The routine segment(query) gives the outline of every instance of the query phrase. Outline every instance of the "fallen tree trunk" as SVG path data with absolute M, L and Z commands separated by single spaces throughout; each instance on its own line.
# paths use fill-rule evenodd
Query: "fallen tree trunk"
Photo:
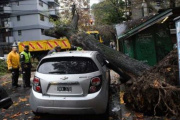
M 91 36 L 84 33 L 81 33 L 77 35 L 73 35 L 70 40 L 73 45 L 81 46 L 82 47 L 86 50 L 92 50 L 100 52 L 109 62 L 115 66 L 116 66 L 123 70 L 124 72 L 134 74 L 132 75 L 138 76 L 142 75 L 143 72 L 150 69 L 151 67 L 137 60 L 131 58 L 127 56 L 122 53 L 115 50 L 109 47 L 102 44 Z
M 54 32 L 55 33 L 53 36 L 57 38 L 58 38 L 63 35 L 63 36 L 67 36 L 65 37 L 69 38 L 70 42 L 72 45 L 81 47 L 85 50 L 90 50 L 97 51 L 105 57 L 112 65 L 117 67 L 118 68 L 119 68 L 126 73 L 130 75 L 131 74 L 135 76 L 139 76 L 142 75 L 143 72 L 150 69 L 151 67 L 147 65 L 142 62 L 139 61 L 131 58 L 127 56 L 122 53 L 115 50 L 107 46 L 106 46 L 98 41 L 92 36 L 85 33 L 80 33 L 76 34 L 75 31 L 67 30 L 65 31 L 67 32 L 62 33 L 60 29 L 58 33 L 58 31 Z M 46 32 L 46 35 L 50 35 L 52 36 L 52 33 L 50 32 Z M 118 69 L 114 70 L 117 71 L 117 70 Z M 49 33 L 51 34 L 48 34 Z

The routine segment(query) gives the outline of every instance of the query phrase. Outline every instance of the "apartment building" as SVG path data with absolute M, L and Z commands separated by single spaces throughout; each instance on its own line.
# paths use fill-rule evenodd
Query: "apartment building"
M 125 0 L 126 6 L 126 12 L 127 12 L 126 14 L 132 19 L 138 19 L 148 15 L 157 13 L 160 9 L 164 9 L 177 7 L 180 6 L 180 2 L 177 0 L 148 0 L 148 2 L 147 2 L 144 0 Z
M 6 29 L 4 25 L 5 23 L 5 21 L 4 20 L 9 18 L 10 17 L 10 13 L 12 12 L 9 11 L 10 7 L 8 5 L 10 0 L 6 0 L 8 1 L 0 1 L 0 56 L 3 56 L 3 52 L 6 47 L 7 50 L 7 47 L 5 46 L 9 45 L 5 42 L 6 40 L 5 39 L 7 34 L 9 33 L 7 29 Z
M 8 12 L 8 17 L 2 19 L 3 22 L 4 20 L 4 28 L 6 29 L 6 33 L 1 35 L 6 37 L 0 37 L 2 38 L 1 41 L 3 42 L 10 43 L 22 41 L 39 40 L 50 39 L 54 39 L 54 38 L 44 35 L 44 30 L 53 27 L 53 25 L 50 21 L 50 18 L 54 18 L 57 19 L 59 14 L 58 11 L 59 4 L 58 0 L 14 0 L 16 1 L 11 1 L 7 4 L 3 6 L 2 7 L 1 12 L 4 14 Z

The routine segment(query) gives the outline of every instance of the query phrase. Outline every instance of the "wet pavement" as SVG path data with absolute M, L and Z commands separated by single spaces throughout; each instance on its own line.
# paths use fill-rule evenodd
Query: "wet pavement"
M 40 116 L 35 116 L 32 112 L 30 108 L 29 99 L 31 88 L 26 88 L 20 87 L 13 90 L 12 88 L 11 90 L 11 75 L 9 74 L 7 74 L 2 77 L 0 77 L 0 85 L 4 87 L 13 101 L 13 105 L 8 109 L 7 110 L 3 109 L 0 109 L 0 120 L 104 120 L 106 116 L 98 115 L 55 115 L 50 115 L 44 114 Z M 110 82 L 114 85 L 111 85 L 112 89 L 110 90 L 109 115 L 108 119 L 111 120 L 119 120 L 121 119 L 120 108 L 119 88 L 117 84 L 119 83 L 118 81 L 119 77 L 118 74 L 117 74 L 112 71 L 111 72 L 111 76 L 112 82 Z M 22 87 L 22 77 L 19 78 L 19 83 Z M 33 78 L 34 73 L 32 73 L 32 77 L 30 78 Z

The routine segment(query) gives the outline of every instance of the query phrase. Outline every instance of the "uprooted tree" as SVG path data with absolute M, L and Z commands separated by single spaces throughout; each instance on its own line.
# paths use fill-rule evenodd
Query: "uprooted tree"
M 173 77 L 177 75 L 178 70 L 177 67 L 177 56 L 176 58 L 177 51 L 173 51 L 169 56 L 165 58 L 163 62 L 162 62 L 154 68 L 151 67 L 141 62 L 131 58 L 127 56 L 120 52 L 114 50 L 100 43 L 92 36 L 82 32 L 78 33 L 77 29 L 78 23 L 78 18 L 79 20 L 78 14 L 74 8 L 73 20 L 72 18 L 72 24 L 68 26 L 57 26 L 51 29 L 46 31 L 45 34 L 51 36 L 58 38 L 63 36 L 67 37 L 72 45 L 79 46 L 86 50 L 92 50 L 97 51 L 102 54 L 103 57 L 109 61 L 111 68 L 117 72 L 127 80 L 128 79 L 127 75 L 132 77 L 126 84 L 127 88 L 124 98 L 126 103 L 130 106 L 136 110 L 149 114 L 160 115 L 160 114 L 165 115 L 174 115 L 178 116 L 180 112 L 180 89 L 175 86 L 177 82 L 177 77 Z

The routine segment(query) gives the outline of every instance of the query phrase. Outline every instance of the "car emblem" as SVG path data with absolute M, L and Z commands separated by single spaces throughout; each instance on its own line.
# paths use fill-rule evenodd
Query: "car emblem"
M 64 77 L 59 79 L 64 80 L 68 79 L 68 77 Z

